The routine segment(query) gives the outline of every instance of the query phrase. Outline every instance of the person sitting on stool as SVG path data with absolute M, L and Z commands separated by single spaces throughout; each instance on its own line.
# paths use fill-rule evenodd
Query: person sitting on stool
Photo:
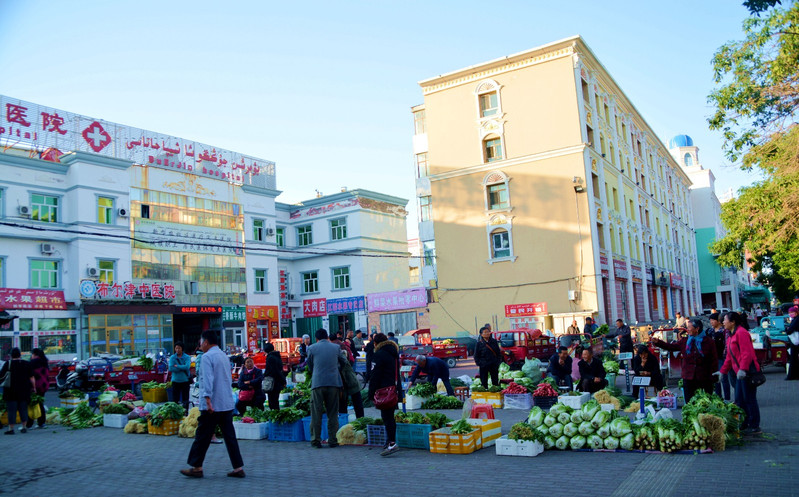
M 605 388 L 608 384 L 606 377 L 606 372 L 602 363 L 600 360 L 594 359 L 593 352 L 590 348 L 585 348 L 582 352 L 582 359 L 578 364 L 580 375 L 579 391 L 593 393 Z
M 568 348 L 564 346 L 560 346 L 558 349 L 558 353 L 552 355 L 549 360 L 549 364 L 547 372 L 548 376 L 556 380 L 558 386 L 566 386 L 570 391 L 573 389 L 572 370 L 572 359 L 569 355 Z
M 437 381 L 441 379 L 449 396 L 454 396 L 454 391 L 450 381 L 450 373 L 449 368 L 443 360 L 435 357 L 427 357 L 424 355 L 420 355 L 416 357 L 417 366 L 410 378 L 410 385 L 413 386 L 420 372 L 424 372 L 428 377 L 430 382 L 434 387 L 437 386 Z

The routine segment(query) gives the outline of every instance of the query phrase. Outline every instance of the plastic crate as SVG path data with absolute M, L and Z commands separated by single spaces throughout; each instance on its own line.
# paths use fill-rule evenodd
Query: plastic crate
M 163 426 L 158 427 L 154 426 L 149 420 L 148 423 L 148 433 L 153 435 L 168 436 L 177 435 L 179 431 L 179 427 L 182 420 L 165 420 L 162 425 Z
M 103 426 L 113 428 L 124 428 L 128 421 L 127 415 L 123 414 L 103 414 Z
M 304 439 L 306 441 L 312 441 L 311 432 L 311 416 L 305 416 L 302 420 Z M 322 414 L 321 431 L 321 440 L 329 440 L 328 426 L 327 428 L 328 419 L 326 414 Z M 339 428 L 345 425 L 349 422 L 347 413 L 340 413 L 338 416 Z
M 557 401 L 573 409 L 580 409 L 582 405 L 589 401 L 592 396 L 588 393 L 584 393 L 575 396 L 573 395 L 560 395 Z
M 488 404 L 495 408 L 502 408 L 503 403 L 502 400 L 503 395 L 498 392 L 472 392 L 471 398 L 475 404 Z
M 496 455 L 534 457 L 540 454 L 544 451 L 544 446 L 540 442 L 509 440 L 506 435 L 496 441 Z
M 433 453 L 456 454 L 469 454 L 481 447 L 481 429 L 476 429 L 469 433 L 461 435 L 451 433 L 450 428 L 445 427 L 438 430 L 431 431 L 429 435 L 430 451 Z
M 405 448 L 422 449 L 429 450 L 430 446 L 429 435 L 432 429 L 430 424 L 417 424 L 397 423 L 396 436 L 396 442 L 400 447 Z
M 303 425 L 302 419 L 292 423 L 285 423 L 281 424 L 277 423 L 269 423 L 268 432 L 268 439 L 275 441 L 300 442 L 304 440 Z
M 158 388 L 156 389 L 142 389 L 142 398 L 145 403 L 163 403 L 168 401 L 168 397 L 166 389 L 162 388 Z
M 233 424 L 236 436 L 237 439 L 250 440 L 259 440 L 268 438 L 269 425 L 270 423 L 266 422 L 256 423 L 252 423 L 234 422 Z
M 387 441 L 387 433 L 385 425 L 367 425 L 367 444 L 371 446 L 379 446 L 381 447 L 385 445 Z
M 66 398 L 60 398 L 62 408 L 72 409 L 76 408 L 81 401 L 81 399 L 77 397 L 70 397 Z
M 528 393 L 526 394 L 505 394 L 503 400 L 503 409 L 509 409 L 530 410 L 532 406 L 532 395 Z
M 548 410 L 558 402 L 558 396 L 532 396 L 533 405 L 539 407 L 544 410 Z

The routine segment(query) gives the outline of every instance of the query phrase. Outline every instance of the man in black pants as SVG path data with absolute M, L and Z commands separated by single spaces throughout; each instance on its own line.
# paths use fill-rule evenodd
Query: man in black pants
M 586 347 L 582 352 L 582 359 L 579 363 L 580 381 L 580 390 L 584 392 L 594 393 L 606 387 L 609 384 L 606 378 L 606 372 L 601 361 L 597 359 L 594 359 L 592 350 Z

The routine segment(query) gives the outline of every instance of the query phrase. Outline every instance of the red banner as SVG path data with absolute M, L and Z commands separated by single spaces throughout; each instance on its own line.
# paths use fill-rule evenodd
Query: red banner
M 509 317 L 534 316 L 539 315 L 547 315 L 547 302 L 542 303 L 537 303 L 517 304 L 505 305 L 505 316 Z
M 0 307 L 8 309 L 42 309 L 63 310 L 67 309 L 63 291 L 32 289 L 24 289 L 0 288 Z
M 327 315 L 326 300 L 325 298 L 320 298 L 316 299 L 309 299 L 303 300 L 303 317 L 322 317 Z

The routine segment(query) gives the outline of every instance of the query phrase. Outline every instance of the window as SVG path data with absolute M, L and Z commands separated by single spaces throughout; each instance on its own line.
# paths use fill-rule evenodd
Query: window
M 688 153 L 687 152 L 684 156 L 684 162 L 686 167 L 690 167 L 693 166 L 693 160 L 692 156 Z
M 423 177 L 427 177 L 429 173 L 428 168 L 427 153 L 420 153 L 416 155 L 416 162 L 418 177 L 422 178 Z
M 31 194 L 31 219 L 44 222 L 54 223 L 58 222 L 58 197 L 36 194 Z
M 301 273 L 303 285 L 303 294 L 318 293 L 318 272 L 316 271 Z
M 434 267 L 436 263 L 435 245 L 435 241 L 423 241 L 423 249 L 424 265 Z
M 603 228 L 601 224 L 597 223 L 596 226 L 598 238 L 599 247 L 602 249 L 606 249 L 605 244 L 604 232 Z
M 140 217 L 144 219 L 149 219 L 150 217 L 150 206 L 146 204 L 143 204 L 139 207 L 141 207 L 141 213 Z
M 612 193 L 614 210 L 618 212 L 619 212 L 619 205 L 618 192 L 616 188 L 612 188 Z
M 253 219 L 253 240 L 258 241 L 264 241 L 264 228 L 265 224 L 263 219 Z
M 108 260 L 100 259 L 98 261 L 99 277 L 99 281 L 104 282 L 110 284 L 115 281 L 115 260 Z
M 498 96 L 496 91 L 492 92 L 479 95 L 480 117 L 486 117 L 494 115 L 498 113 Z
M 425 110 L 420 110 L 413 113 L 414 119 L 414 126 L 415 134 L 417 135 L 426 133 L 426 115 Z
M 587 145 L 593 148 L 594 146 L 594 133 L 592 127 L 588 126 L 586 126 L 586 135 Z
M 254 269 L 254 279 L 255 287 L 254 291 L 257 293 L 265 293 L 267 290 L 267 269 Z
M 347 238 L 347 233 L 346 218 L 342 218 L 338 219 L 330 220 L 331 240 L 342 240 Z
M 1 188 L 0 189 L 0 218 L 4 217 L 5 215 L 5 189 Z
M 307 225 L 303 226 L 297 227 L 297 246 L 307 246 L 313 244 L 312 237 L 312 225 Z
M 6 266 L 4 257 L 0 257 L 0 288 L 6 287 L 5 282 L 5 266 Z
M 98 197 L 98 209 L 97 222 L 103 224 L 112 224 L 113 220 L 113 215 L 114 199 L 106 197 Z
M 511 256 L 509 233 L 503 229 L 498 229 L 491 232 L 492 256 L 495 259 L 509 257 Z
M 501 184 L 489 185 L 487 186 L 488 204 L 489 210 L 504 209 L 508 208 L 509 204 L 507 187 L 507 183 L 499 183 Z
M 589 91 L 589 87 L 587 82 L 583 79 L 581 79 L 581 86 L 583 98 L 585 102 L 586 103 L 590 103 Z
M 30 260 L 30 287 L 34 289 L 52 289 L 59 288 L 59 262 L 51 260 Z
M 484 152 L 485 162 L 491 162 L 501 160 L 503 159 L 502 146 L 500 138 L 488 138 L 484 140 Z
M 333 290 L 344 290 L 350 288 L 350 270 L 349 265 L 345 267 L 332 268 L 333 284 Z
M 423 222 L 432 220 L 431 196 L 423 196 L 419 198 L 420 204 L 420 220 Z
M 279 247 L 285 247 L 285 228 L 281 227 L 277 227 L 275 231 L 276 233 L 276 245 Z

